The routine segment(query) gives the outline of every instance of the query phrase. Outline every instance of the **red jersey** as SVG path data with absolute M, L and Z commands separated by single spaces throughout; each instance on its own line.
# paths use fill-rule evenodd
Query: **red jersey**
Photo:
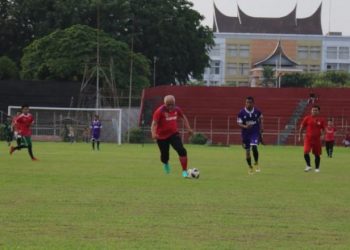
M 180 108 L 176 106 L 173 110 L 169 112 L 165 105 L 161 105 L 154 113 L 153 116 L 153 120 L 157 122 L 157 127 L 156 132 L 158 136 L 158 139 L 166 139 L 178 132 L 177 122 L 178 118 L 179 117 L 183 118 L 183 113 Z
M 335 127 L 331 126 L 327 126 L 325 130 L 325 141 L 334 141 L 335 139 L 334 135 L 336 130 Z
M 319 117 L 315 116 L 308 115 L 310 116 L 306 116 L 302 122 L 301 125 L 303 128 L 306 128 L 306 135 L 305 139 L 312 140 L 316 140 L 320 139 L 322 129 L 323 130 L 325 130 L 325 120 Z
M 29 114 L 22 114 L 17 117 L 15 122 L 17 131 L 20 135 L 25 136 L 31 136 L 32 132 L 31 130 L 31 126 L 34 122 L 33 116 L 32 115 L 28 113 Z

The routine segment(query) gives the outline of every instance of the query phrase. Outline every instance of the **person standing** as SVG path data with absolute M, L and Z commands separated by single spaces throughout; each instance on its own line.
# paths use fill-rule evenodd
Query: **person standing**
M 90 126 L 91 132 L 92 149 L 95 150 L 95 142 L 97 146 L 97 150 L 100 150 L 100 137 L 102 126 L 102 124 L 99 119 L 99 115 L 96 114 L 94 117 L 94 120 L 92 121 Z
M 306 129 L 306 133 L 304 139 L 304 157 L 306 164 L 305 172 L 312 170 L 311 165 L 310 155 L 309 154 L 311 150 L 315 157 L 315 172 L 320 172 L 320 158 L 322 151 L 321 137 L 324 132 L 325 128 L 325 123 L 324 119 L 319 116 L 320 111 L 320 107 L 318 105 L 314 105 L 311 110 L 311 115 L 306 116 L 303 120 L 300 127 L 298 140 L 301 141 L 302 135 L 304 130 Z
M 179 118 L 183 119 L 184 124 L 190 136 L 193 132 L 190 126 L 187 118 L 181 109 L 177 106 L 175 106 L 175 97 L 172 95 L 168 95 L 164 97 L 164 104 L 157 108 L 153 115 L 153 119 L 151 127 L 152 138 L 156 140 L 160 151 L 161 156 L 160 156 L 163 167 L 166 174 L 170 173 L 171 169 L 169 162 L 169 153 L 170 145 L 172 146 L 179 156 L 179 158 L 182 168 L 182 175 L 184 178 L 188 177 L 187 172 L 187 165 L 188 163 L 187 152 L 182 143 L 178 129 L 177 122 Z
M 246 159 L 249 169 L 247 174 L 254 174 L 254 168 L 252 164 L 251 155 L 251 148 L 253 152 L 254 164 L 256 173 L 261 171 L 259 164 L 259 157 L 258 146 L 262 137 L 263 129 L 263 116 L 260 110 L 255 107 L 254 99 L 252 96 L 248 96 L 245 101 L 245 106 L 238 114 L 237 119 L 237 123 L 241 130 L 242 145 L 246 152 Z
M 325 130 L 325 143 L 327 155 L 330 158 L 334 157 L 333 156 L 333 151 L 335 139 L 336 130 L 334 126 L 332 118 L 327 121 L 327 126 Z
M 31 138 L 32 132 L 31 127 L 34 122 L 34 118 L 33 117 L 29 112 L 29 107 L 27 104 L 23 104 L 21 108 L 21 112 L 23 112 L 17 117 L 16 118 L 15 122 L 17 130 L 17 131 L 21 139 L 21 144 L 15 147 L 11 146 L 10 148 L 10 152 L 11 156 L 16 150 L 19 150 L 23 148 L 27 148 L 30 156 L 33 161 L 39 160 L 38 159 L 34 157 L 32 149 L 32 142 Z

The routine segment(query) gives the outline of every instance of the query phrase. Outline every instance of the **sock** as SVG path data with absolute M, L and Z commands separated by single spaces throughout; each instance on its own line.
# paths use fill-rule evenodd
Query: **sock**
M 97 150 L 99 150 L 99 147 L 100 143 L 101 142 L 97 141 Z
M 95 140 L 94 142 L 93 140 L 92 145 L 93 150 L 95 150 Z
M 28 146 L 28 152 L 31 158 L 33 159 L 34 158 L 32 150 L 32 146 Z
M 306 162 L 307 166 L 311 167 L 309 166 L 311 166 L 310 159 L 310 155 L 308 154 L 304 154 L 304 158 Z
M 249 157 L 250 158 L 246 158 L 246 160 L 248 164 L 249 167 L 252 167 L 251 162 L 251 158 Z
M 187 169 L 187 165 L 188 161 L 187 156 L 180 156 L 179 158 L 182 168 L 183 171 L 186 171 Z
M 320 163 L 320 156 L 315 156 L 315 168 L 318 169 L 319 169 Z
M 257 165 L 258 163 L 259 155 L 258 151 L 257 146 L 253 146 L 252 148 L 254 160 Z

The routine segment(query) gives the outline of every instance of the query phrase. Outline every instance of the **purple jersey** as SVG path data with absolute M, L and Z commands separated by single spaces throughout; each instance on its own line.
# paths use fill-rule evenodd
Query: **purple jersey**
M 240 110 L 240 111 L 237 118 L 237 123 L 245 125 L 250 124 L 253 126 L 249 128 L 242 128 L 241 131 L 242 138 L 243 142 L 246 148 L 249 145 L 258 145 L 259 143 L 260 129 L 260 119 L 262 118 L 262 114 L 258 109 L 254 108 L 250 111 L 245 108 L 244 108 Z
M 102 126 L 101 122 L 98 120 L 93 120 L 90 126 L 91 129 L 92 139 L 99 139 L 100 135 L 100 133 Z

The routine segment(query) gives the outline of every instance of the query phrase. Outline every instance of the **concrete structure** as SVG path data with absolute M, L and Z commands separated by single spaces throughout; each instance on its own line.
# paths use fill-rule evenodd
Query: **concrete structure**
M 234 86 L 261 86 L 267 82 L 263 77 L 263 71 L 265 66 L 271 66 L 274 72 L 274 76 L 277 80 L 269 84 L 278 87 L 278 81 L 281 75 L 293 72 L 318 72 L 328 70 L 343 70 L 349 72 L 350 68 L 350 37 L 343 37 L 339 32 L 326 35 L 323 35 L 321 23 L 321 13 L 322 5 L 310 16 L 306 18 L 296 18 L 296 6 L 289 15 L 278 18 L 266 18 L 252 17 L 246 14 L 238 6 L 238 17 L 233 17 L 225 16 L 214 6 L 214 21 L 213 28 L 215 36 L 215 45 L 210 52 L 211 66 L 205 70 L 204 77 L 205 84 L 209 86 L 227 85 Z

